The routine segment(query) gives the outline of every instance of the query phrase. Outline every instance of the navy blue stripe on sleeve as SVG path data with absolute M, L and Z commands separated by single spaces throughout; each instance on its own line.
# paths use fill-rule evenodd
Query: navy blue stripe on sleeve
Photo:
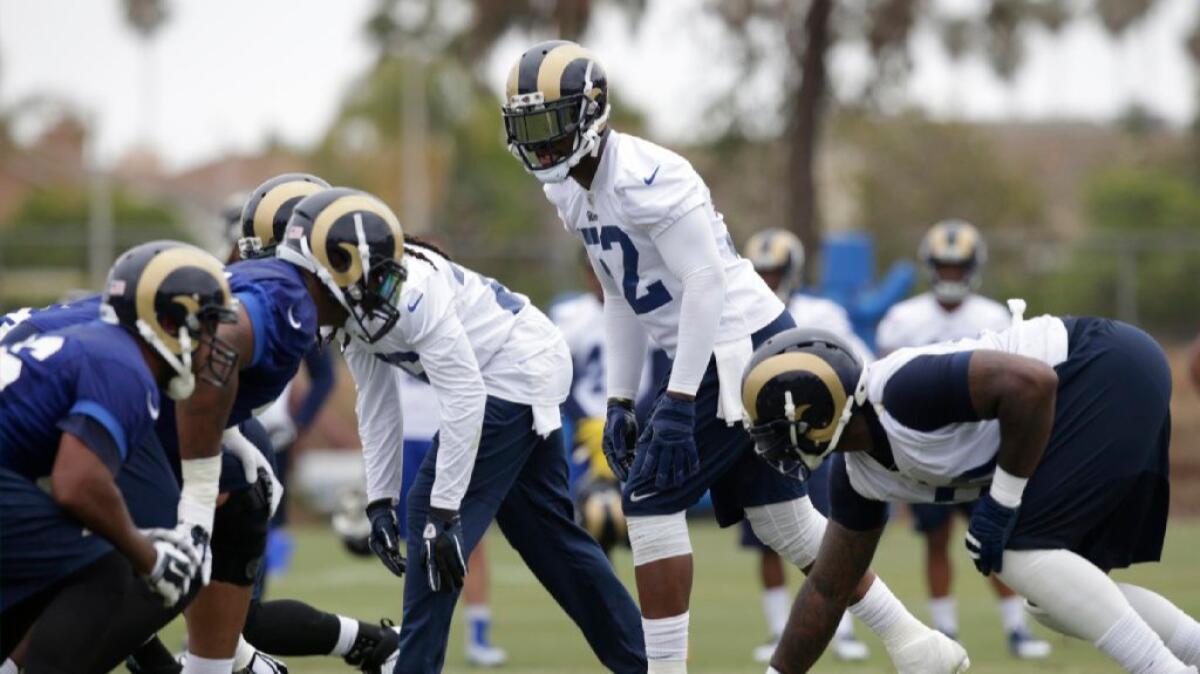
M 969 386 L 968 372 L 972 351 L 959 351 L 954 353 L 918 356 L 903 366 L 892 375 L 884 389 L 883 406 L 891 416 L 905 426 L 917 431 L 928 432 L 953 423 L 974 422 L 980 419 L 972 404 Z
M 830 500 L 830 518 L 842 526 L 855 531 L 867 531 L 881 528 L 886 524 L 888 517 L 888 507 L 886 503 L 866 498 L 856 492 L 850 482 L 848 475 L 844 456 L 836 453 L 832 459 L 829 488 Z

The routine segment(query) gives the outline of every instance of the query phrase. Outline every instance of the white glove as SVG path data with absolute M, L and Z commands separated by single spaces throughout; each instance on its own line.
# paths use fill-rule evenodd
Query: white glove
M 888 651 L 899 674 L 960 674 L 967 671 L 970 665 L 970 660 L 964 648 L 957 642 L 935 630 L 928 629 L 924 635 Z
M 202 560 L 189 534 L 182 532 L 182 526 L 175 529 L 145 529 L 141 532 L 150 540 L 156 551 L 156 561 L 150 572 L 143 577 L 152 591 L 161 596 L 166 607 L 173 607 L 188 593 L 193 578 L 201 566 Z
M 222 446 L 241 461 L 246 481 L 252 484 L 258 481 L 260 471 L 265 472 L 269 488 L 269 496 L 271 504 L 270 515 L 273 517 L 282 499 L 284 489 L 267 458 L 241 433 L 236 426 L 225 430 L 222 439 Z
M 234 672 L 234 674 L 287 674 L 289 670 L 285 664 L 269 655 L 261 651 L 256 651 L 247 666 Z

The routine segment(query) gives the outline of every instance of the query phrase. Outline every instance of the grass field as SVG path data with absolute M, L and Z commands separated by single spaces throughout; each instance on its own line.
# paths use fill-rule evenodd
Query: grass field
M 750 662 L 749 653 L 765 636 L 752 553 L 735 547 L 735 531 L 722 530 L 699 519 L 691 528 L 697 563 L 691 614 L 690 672 L 761 673 L 765 669 Z M 511 663 L 499 672 L 559 674 L 603 671 L 575 628 L 544 591 L 495 528 L 487 538 L 491 563 L 495 642 L 508 650 Z M 301 598 L 322 608 L 370 620 L 389 615 L 399 621 L 402 585 L 375 561 L 350 557 L 327 529 L 313 527 L 296 530 L 297 551 L 291 571 L 271 587 L 270 596 Z M 1027 664 L 1008 657 L 993 598 L 961 550 L 955 547 L 961 635 L 973 659 L 972 674 L 1057 672 L 1077 674 L 1120 671 L 1088 644 L 1055 635 L 1035 624 L 1035 629 L 1054 644 L 1056 652 L 1042 664 Z M 1118 573 L 1116 577 L 1160 591 L 1193 616 L 1200 615 L 1200 522 L 1182 521 L 1171 526 L 1164 563 Z M 874 567 L 895 591 L 921 618 L 926 617 L 919 542 L 902 521 L 893 524 L 881 545 Z M 879 642 L 860 625 L 860 632 L 872 648 L 872 657 L 866 664 L 847 665 L 825 658 L 815 672 L 859 673 L 893 671 Z M 287 663 L 293 673 L 348 672 L 340 660 L 328 658 L 290 658 Z M 456 620 L 445 671 L 469 672 L 462 655 L 463 629 Z M 620 552 L 616 561 L 621 576 L 632 588 L 632 564 L 627 551 Z M 179 625 L 172 625 L 167 644 L 179 643 Z M 797 589 L 802 576 L 797 571 L 788 578 Z

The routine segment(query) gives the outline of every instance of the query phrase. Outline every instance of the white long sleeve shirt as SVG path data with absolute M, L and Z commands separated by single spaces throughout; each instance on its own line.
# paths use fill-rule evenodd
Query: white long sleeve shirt
M 740 257 L 701 177 L 686 160 L 673 152 L 642 139 L 611 131 L 589 190 L 570 180 L 544 187 L 566 228 L 580 237 L 605 290 L 608 395 L 632 398 L 639 382 L 647 335 L 674 359 L 670 389 L 692 394 L 716 345 L 748 337 L 780 315 L 785 308 L 755 272 L 749 262 Z M 702 302 L 707 303 L 707 312 L 693 309 Z M 697 236 L 694 222 L 700 221 L 703 232 Z M 689 284 L 699 290 L 687 298 Z
M 423 248 L 415 248 L 428 262 L 408 253 L 404 258 L 409 274 L 399 298 L 400 319 L 388 333 L 372 345 L 353 338 L 343 352 L 357 388 L 356 408 L 367 473 L 368 499 L 397 498 L 402 480 L 402 443 L 404 426 L 399 387 L 392 366 L 399 367 L 429 382 L 437 396 L 439 413 L 439 446 L 431 506 L 457 510 L 471 480 L 488 395 L 533 407 L 536 430 L 544 436 L 560 425 L 558 406 L 567 398 L 571 377 L 571 359 L 564 340 L 547 318 L 522 295 Z

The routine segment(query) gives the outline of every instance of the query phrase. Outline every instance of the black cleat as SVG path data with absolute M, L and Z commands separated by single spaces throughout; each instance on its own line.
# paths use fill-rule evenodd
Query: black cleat
M 399 642 L 399 633 L 391 620 L 384 618 L 378 626 L 359 621 L 358 633 L 350 650 L 344 657 L 344 661 L 351 666 L 359 669 L 367 674 L 383 674 L 381 668 L 398 648 Z

